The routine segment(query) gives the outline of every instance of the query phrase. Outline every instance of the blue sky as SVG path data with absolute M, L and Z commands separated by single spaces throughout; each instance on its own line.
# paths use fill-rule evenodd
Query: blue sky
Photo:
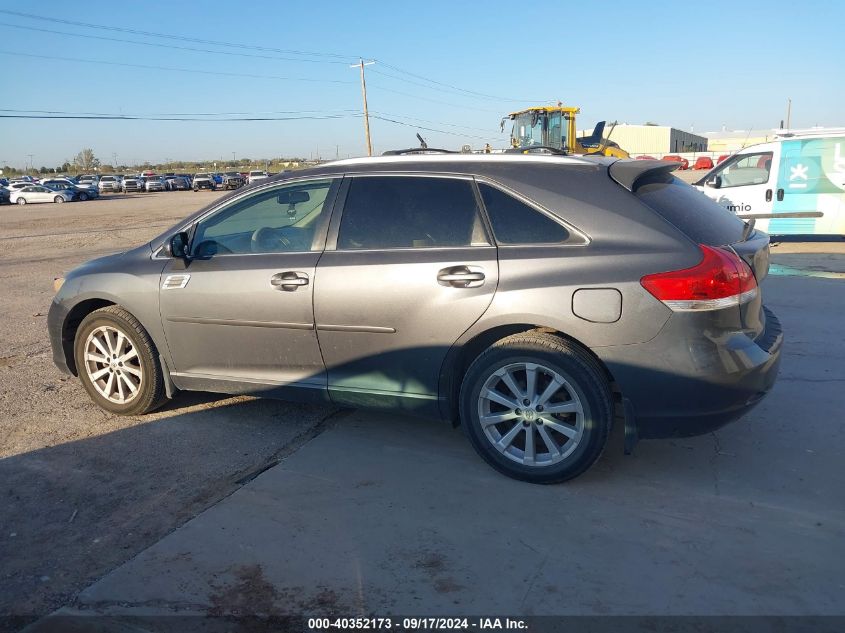
M 558 100 L 581 107 L 580 128 L 602 119 L 631 123 L 656 122 L 698 132 L 720 129 L 770 129 L 785 117 L 786 99 L 793 98 L 793 127 L 845 125 L 845 83 L 843 79 L 845 4 L 839 1 L 581 2 L 335 2 L 148 2 L 128 4 L 91 0 L 79 11 L 66 2 L 0 2 L 0 9 L 42 16 L 40 20 L 0 12 L 0 60 L 4 73 L 2 109 L 140 115 L 168 113 L 243 113 L 260 116 L 336 116 L 332 119 L 248 122 L 63 120 L 0 119 L 0 163 L 23 166 L 31 153 L 34 166 L 59 164 L 89 146 L 105 162 L 129 162 L 244 157 L 363 155 L 364 149 L 359 73 L 347 66 L 360 56 L 379 60 L 367 69 L 370 113 L 411 125 L 371 120 L 375 152 L 416 145 L 417 130 L 434 146 L 504 144 L 498 122 L 507 111 Z M 137 31 L 274 49 L 270 51 L 153 37 Z M 52 21 L 48 18 L 135 30 L 129 33 Z M 317 52 L 309 56 L 277 50 Z

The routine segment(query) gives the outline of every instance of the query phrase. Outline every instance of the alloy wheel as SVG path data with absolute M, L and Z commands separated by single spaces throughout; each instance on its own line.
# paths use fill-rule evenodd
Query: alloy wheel
M 116 404 L 126 404 L 138 397 L 143 381 L 143 373 L 138 353 L 132 341 L 119 329 L 109 326 L 101 326 L 90 333 L 85 342 L 84 351 L 85 370 L 93 386 L 101 396 Z
M 487 440 L 505 457 L 522 465 L 540 467 L 555 464 L 567 458 L 577 447 L 584 436 L 585 420 L 584 408 L 578 395 L 568 380 L 558 372 L 541 364 L 529 362 L 519 362 L 506 365 L 493 372 L 484 383 L 479 393 L 477 405 L 479 421 Z

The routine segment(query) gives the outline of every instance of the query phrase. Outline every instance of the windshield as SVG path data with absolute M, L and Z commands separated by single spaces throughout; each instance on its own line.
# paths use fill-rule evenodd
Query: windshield
M 515 117 L 512 133 L 512 142 L 515 147 L 528 147 L 546 145 L 560 149 L 566 149 L 566 128 L 563 124 L 563 119 L 560 112 L 543 113 L 539 112 L 526 112 Z
M 263 175 L 264 173 L 265 172 L 258 170 L 260 171 L 252 171 L 251 170 L 250 175 Z

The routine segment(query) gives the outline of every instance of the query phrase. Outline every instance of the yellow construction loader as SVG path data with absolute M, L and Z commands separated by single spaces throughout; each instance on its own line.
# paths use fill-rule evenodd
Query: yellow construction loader
M 577 137 L 576 122 L 576 115 L 580 113 L 580 108 L 559 105 L 555 106 L 542 106 L 530 108 L 511 113 L 502 119 L 501 127 L 504 132 L 505 123 L 509 118 L 513 123 L 511 134 L 511 151 L 523 151 L 528 152 L 542 150 L 554 153 L 579 154 L 598 154 L 620 158 L 628 158 L 629 154 L 608 138 L 612 133 L 615 122 L 605 138 L 604 133 L 606 122 L 602 121 L 596 124 L 594 131 L 588 136 Z

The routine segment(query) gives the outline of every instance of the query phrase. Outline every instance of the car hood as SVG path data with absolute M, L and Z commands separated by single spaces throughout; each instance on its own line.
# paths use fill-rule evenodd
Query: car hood
M 107 272 L 122 272 L 126 269 L 126 265 L 129 261 L 142 258 L 149 258 L 151 252 L 149 244 L 144 244 L 133 249 L 96 258 L 84 263 L 68 272 L 64 277 L 68 280 L 79 276 Z

